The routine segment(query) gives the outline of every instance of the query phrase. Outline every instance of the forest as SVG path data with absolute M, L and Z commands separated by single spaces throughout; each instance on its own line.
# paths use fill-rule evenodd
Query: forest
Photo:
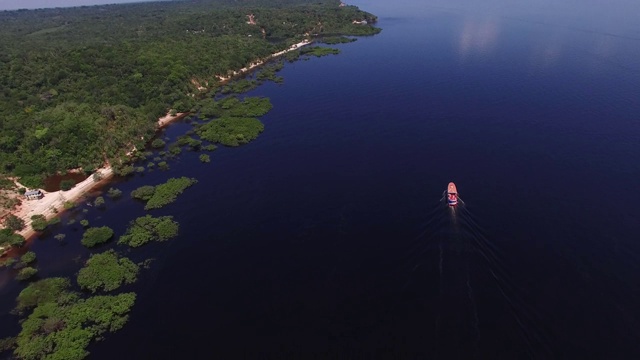
M 0 54 L 0 175 L 18 177 L 24 186 L 38 187 L 45 176 L 79 168 L 88 172 L 107 163 L 117 166 L 127 161 L 126 154 L 133 148 L 142 149 L 155 132 L 157 119 L 170 111 L 189 112 L 218 85 L 218 78 L 270 54 L 284 49 L 306 37 L 376 34 L 380 30 L 373 26 L 376 17 L 353 6 L 340 6 L 339 0 L 288 0 L 266 1 L 199 0 L 159 2 L 0 12 L 0 45 L 3 50 Z M 249 14 L 254 14 L 254 23 L 249 23 Z M 364 19 L 368 24 L 353 24 Z

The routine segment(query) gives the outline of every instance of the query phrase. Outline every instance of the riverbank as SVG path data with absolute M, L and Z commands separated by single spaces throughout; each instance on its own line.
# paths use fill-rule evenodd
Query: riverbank
M 31 228 L 31 217 L 34 215 L 44 215 L 47 220 L 49 220 L 65 210 L 65 203 L 77 202 L 90 191 L 96 187 L 102 185 L 110 180 L 114 174 L 113 170 L 109 165 L 99 169 L 93 174 L 83 181 L 75 185 L 72 189 L 65 191 L 60 190 L 52 192 L 48 192 L 41 190 L 44 195 L 43 199 L 35 200 L 23 200 L 21 204 L 9 213 L 23 220 L 25 224 L 25 228 L 18 233 L 28 240 L 38 233 Z M 217 76 L 221 83 L 225 83 L 235 77 L 246 73 L 260 66 L 273 59 L 312 43 L 312 40 L 304 40 L 291 46 L 284 50 L 272 54 L 264 59 L 260 59 L 251 63 L 247 66 L 236 71 L 231 71 L 229 77 Z M 157 124 L 158 129 L 164 128 L 171 123 L 180 120 L 189 114 L 187 112 L 174 114 L 168 113 L 163 117 L 159 118 Z
M 9 213 L 23 220 L 25 224 L 25 228 L 17 233 L 28 240 L 37 234 L 31 226 L 31 217 L 34 215 L 44 215 L 47 221 L 65 210 L 65 203 L 76 203 L 84 196 L 93 189 L 108 182 L 114 175 L 113 169 L 108 165 L 98 169 L 90 176 L 70 189 L 66 191 L 61 190 L 50 192 L 40 189 L 44 196 L 38 200 L 22 200 L 21 204 Z M 185 117 L 189 113 L 178 113 L 174 115 L 168 113 L 163 117 L 158 119 L 157 125 L 158 129 L 168 126 L 172 122 L 179 120 Z M 20 183 L 18 187 L 24 187 Z
M 231 71 L 227 76 L 223 76 L 219 75 L 217 76 L 221 83 L 225 83 L 233 78 L 246 73 L 264 64 L 269 61 L 285 54 L 289 52 L 297 50 L 312 43 L 311 40 L 306 39 L 298 43 L 294 44 L 287 49 L 274 53 L 263 59 L 259 59 L 256 61 L 249 64 L 249 66 L 240 69 L 236 71 Z
M 175 121 L 177 121 L 187 116 L 189 114 L 186 112 L 183 113 L 177 113 L 174 115 L 170 114 L 172 113 L 166 113 L 168 114 L 163 117 L 158 119 L 158 129 L 165 127 L 171 123 Z
M 38 200 L 23 200 L 21 204 L 12 213 L 16 216 L 24 220 L 26 226 L 19 234 L 28 239 L 37 233 L 31 228 L 31 217 L 34 215 L 44 215 L 47 220 L 54 217 L 65 209 L 65 203 L 72 202 L 76 202 L 88 192 L 97 186 L 103 184 L 113 177 L 113 169 L 109 166 L 97 170 L 93 175 L 88 177 L 83 181 L 77 184 L 72 188 L 66 191 L 59 190 L 52 192 L 48 192 L 41 190 L 45 197 Z

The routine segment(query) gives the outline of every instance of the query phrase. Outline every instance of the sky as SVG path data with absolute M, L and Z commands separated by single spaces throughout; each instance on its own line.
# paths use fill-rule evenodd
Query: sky
M 362 9 L 373 13 L 382 18 L 413 17 L 424 19 L 434 15 L 439 16 L 446 13 L 476 18 L 480 16 L 498 18 L 508 21 L 520 21 L 524 23 L 537 24 L 541 27 L 563 27 L 577 31 L 585 31 L 626 37 L 640 40 L 640 27 L 639 23 L 640 5 L 640 0 L 345 0 L 346 3 L 356 5 Z
M 638 25 L 638 14 L 640 14 L 640 0 L 345 0 L 346 3 L 356 5 L 362 9 L 383 17 L 408 16 L 421 16 L 448 11 L 456 13 L 466 13 L 470 16 L 480 14 L 504 17 L 572 27 L 578 27 L 584 30 L 591 31 L 611 32 L 628 36 L 639 38 Z M 53 7 L 63 7 L 136 2 L 152 0 L 0 0 L 0 10 L 31 9 Z
M 33 9 L 42 8 L 65 7 L 79 6 L 92 5 L 107 4 L 122 3 L 139 2 L 143 0 L 0 0 L 0 10 Z

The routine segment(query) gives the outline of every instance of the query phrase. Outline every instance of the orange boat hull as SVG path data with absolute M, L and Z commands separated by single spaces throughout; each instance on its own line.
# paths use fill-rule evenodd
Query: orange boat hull
M 447 201 L 450 206 L 454 206 L 457 205 L 458 200 L 457 191 L 456 185 L 452 182 L 451 181 L 448 185 L 447 190 Z

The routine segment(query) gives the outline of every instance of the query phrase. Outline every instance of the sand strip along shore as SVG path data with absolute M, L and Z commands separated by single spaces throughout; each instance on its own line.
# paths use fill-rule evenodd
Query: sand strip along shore
M 114 175 L 113 169 L 109 166 L 98 169 L 90 176 L 69 190 L 65 191 L 46 192 L 40 189 L 44 196 L 41 200 L 29 200 L 23 199 L 21 205 L 10 213 L 22 219 L 25 223 L 25 228 L 18 233 L 28 240 L 36 234 L 31 225 L 31 216 L 40 214 L 44 215 L 47 220 L 51 219 L 64 210 L 64 204 L 68 202 L 76 202 L 92 189 L 109 181 Z M 180 119 L 187 115 L 187 113 L 179 113 L 175 115 L 168 113 L 163 117 L 158 119 L 158 128 L 163 128 L 172 122 Z M 19 184 L 20 187 L 25 187 Z
M 76 202 L 84 195 L 94 188 L 107 182 L 112 178 L 114 174 L 113 170 L 110 166 L 106 166 L 97 170 L 83 181 L 77 184 L 69 190 L 65 191 L 46 192 L 40 189 L 44 196 L 41 200 L 22 200 L 22 204 L 10 213 L 22 219 L 25 223 L 25 228 L 17 233 L 28 239 L 37 233 L 31 228 L 31 216 L 40 214 L 44 215 L 47 220 L 51 219 L 64 210 L 64 204 L 68 202 Z M 162 128 L 177 120 L 181 119 L 187 115 L 187 113 L 177 113 L 175 116 L 168 113 L 163 117 L 158 119 L 158 128 Z
M 300 42 L 291 46 L 287 49 L 272 54 L 264 59 L 260 59 L 256 61 L 249 64 L 249 66 L 240 69 L 236 71 L 232 71 L 227 77 L 219 75 L 217 76 L 220 82 L 224 83 L 228 81 L 234 77 L 241 75 L 265 63 L 270 60 L 283 55 L 289 52 L 294 51 L 304 46 L 311 44 L 313 42 L 310 40 L 304 40 Z
M 184 113 L 178 113 L 174 115 L 172 115 L 169 113 L 163 117 L 158 119 L 158 128 L 162 128 L 168 125 L 172 122 L 179 120 L 187 116 L 189 114 L 186 112 Z
M 69 190 L 63 191 L 48 192 L 41 190 L 44 195 L 43 199 L 35 200 L 23 200 L 21 205 L 12 213 L 16 216 L 24 220 L 26 225 L 24 229 L 17 233 L 28 239 L 36 234 L 31 225 L 31 216 L 40 214 L 45 216 L 48 220 L 56 216 L 59 212 L 64 211 L 64 204 L 67 202 L 76 202 L 85 194 L 93 188 L 106 182 L 113 176 L 113 171 L 111 167 L 104 167 L 96 171 L 93 175 L 88 177 L 83 181 L 77 184 Z

